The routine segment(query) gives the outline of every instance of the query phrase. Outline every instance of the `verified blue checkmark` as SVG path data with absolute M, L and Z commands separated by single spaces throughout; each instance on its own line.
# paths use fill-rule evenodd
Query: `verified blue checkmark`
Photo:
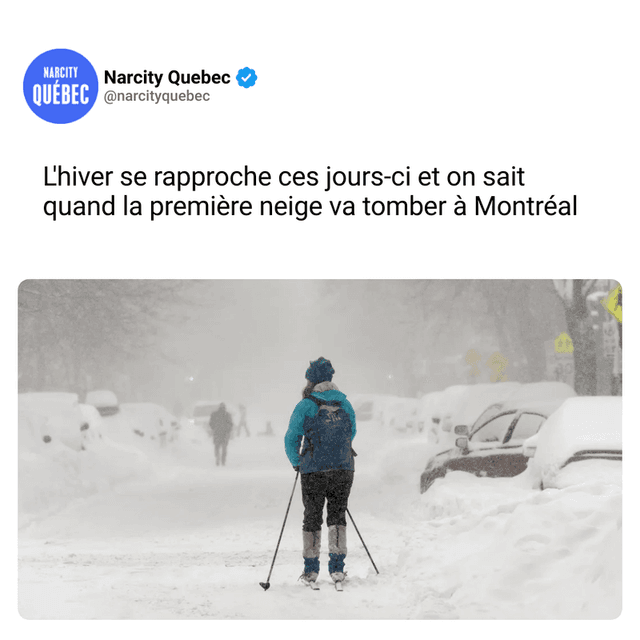
M 249 88 L 254 86 L 257 79 L 256 71 L 248 67 L 246 67 L 239 70 L 236 76 L 236 79 L 240 87 Z

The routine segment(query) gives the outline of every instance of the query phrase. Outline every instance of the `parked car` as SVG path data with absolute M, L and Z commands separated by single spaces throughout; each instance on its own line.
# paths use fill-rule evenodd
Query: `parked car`
M 514 397 L 520 392 L 522 385 L 517 382 L 498 382 L 494 383 L 485 383 L 470 385 L 458 394 L 457 401 L 444 412 L 441 428 L 443 432 L 451 432 L 455 425 L 463 424 L 468 425 L 472 424 L 483 411 L 489 406 L 500 406 Z
M 22 438 L 27 437 L 41 441 L 46 444 L 56 442 L 78 451 L 84 450 L 91 435 L 87 433 L 90 427 L 89 421 L 85 417 L 80 407 L 77 394 L 64 392 L 35 392 L 18 394 L 19 406 L 19 430 Z
M 397 397 L 390 397 L 388 401 L 381 406 L 381 420 L 384 427 L 392 431 L 405 432 L 412 432 L 417 429 L 417 413 L 419 402 L 418 398 Z
M 84 427 L 83 431 L 84 441 L 83 443 L 86 449 L 92 444 L 97 442 L 103 439 L 103 420 L 98 411 L 93 405 L 89 405 L 85 403 L 82 403 L 78 405 L 84 421 Z
M 170 440 L 175 431 L 179 428 L 177 419 L 162 406 L 151 402 L 144 402 L 142 403 L 123 403 L 119 406 L 124 416 L 128 416 L 137 422 L 137 428 L 143 435 L 153 440 L 158 440 L 162 446 Z
M 449 387 L 443 391 L 433 392 L 427 394 L 421 398 L 418 413 L 418 422 L 423 424 L 426 429 L 430 441 L 435 444 L 441 444 L 446 449 L 453 443 L 451 434 L 453 427 L 458 424 L 470 424 L 490 404 L 504 401 L 521 386 L 519 382 L 501 382 L 497 383 L 484 383 L 472 385 L 457 385 Z
M 479 476 L 498 477 L 514 477 L 526 469 L 528 460 L 523 453 L 523 442 L 536 433 L 544 422 L 567 398 L 557 393 L 556 397 L 524 400 L 511 398 L 495 407 L 495 405 L 484 411 L 471 427 L 463 424 L 454 426 L 454 432 L 456 436 L 455 445 L 437 454 L 429 460 L 420 480 L 420 489 L 423 494 L 437 478 L 444 477 L 447 472 L 455 470 L 465 471 Z
M 109 390 L 93 390 L 86 393 L 85 403 L 96 407 L 101 416 L 109 416 L 117 414 L 120 410 L 116 394 Z
M 375 416 L 374 403 L 374 396 L 359 394 L 361 395 L 354 395 L 350 400 L 356 415 L 356 420 L 359 422 L 366 422 L 374 420 Z
M 395 396 L 383 394 L 355 394 L 349 398 L 355 413 L 357 422 L 375 422 L 382 427 L 384 420 L 385 408 L 397 399 Z
M 601 479 L 606 482 L 621 483 L 622 457 L 622 397 L 597 397 L 576 397 L 568 400 L 550 416 L 538 433 L 524 442 L 524 454 L 530 458 L 529 467 L 534 486 L 544 489 L 549 487 L 560 488 L 586 481 Z
M 500 400 L 493 398 L 490 404 L 485 404 L 484 410 L 480 414 L 470 428 L 470 432 L 474 431 L 477 425 L 485 422 L 491 417 L 498 414 L 507 404 L 511 406 L 524 406 L 530 403 L 535 403 L 539 401 L 561 401 L 568 398 L 577 396 L 574 390 L 570 385 L 563 382 L 549 381 L 521 384 L 509 394 Z M 469 424 L 465 419 L 456 422 L 456 424 Z

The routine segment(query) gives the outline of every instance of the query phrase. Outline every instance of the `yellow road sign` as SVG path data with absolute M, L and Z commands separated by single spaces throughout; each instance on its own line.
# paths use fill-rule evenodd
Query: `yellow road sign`
M 603 306 L 618 322 L 622 323 L 622 307 L 621 300 L 622 292 L 621 285 L 619 285 L 610 291 L 605 298 L 600 301 Z

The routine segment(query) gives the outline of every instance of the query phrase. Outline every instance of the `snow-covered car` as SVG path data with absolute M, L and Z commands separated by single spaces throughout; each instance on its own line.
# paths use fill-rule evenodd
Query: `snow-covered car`
M 92 410 L 97 416 L 100 432 L 111 441 L 122 445 L 139 447 L 152 436 L 157 441 L 159 435 L 156 423 L 150 428 L 147 423 L 149 411 L 143 408 L 137 411 L 135 407 L 147 403 L 124 403 L 120 405 L 115 394 L 109 390 L 95 390 L 87 393 L 85 406 L 87 412 Z M 125 405 L 129 406 L 126 412 L 121 409 Z
M 83 417 L 86 426 L 83 432 L 84 438 L 84 443 L 85 447 L 89 446 L 94 443 L 103 439 L 103 420 L 98 411 L 93 405 L 89 405 L 85 403 L 79 403 L 79 408 Z
M 472 424 L 479 414 L 490 404 L 502 402 L 521 387 L 520 383 L 514 382 L 500 382 L 498 383 L 484 383 L 473 385 L 457 385 L 449 387 L 443 391 L 432 392 L 420 398 L 420 406 L 418 412 L 418 421 L 424 424 L 429 440 L 438 452 L 452 447 L 454 443 L 453 426 L 460 424 Z
M 439 441 L 440 435 L 440 423 L 441 419 L 439 406 L 441 406 L 444 391 L 434 391 L 423 395 L 418 401 L 417 420 L 419 427 L 418 431 L 425 431 L 429 440 L 435 443 Z
M 467 418 L 472 417 L 468 411 L 462 419 L 457 420 L 455 424 L 471 424 L 469 431 L 473 432 L 478 424 L 486 422 L 490 418 L 501 412 L 505 406 L 523 406 L 541 401 L 561 401 L 576 396 L 575 390 L 569 385 L 563 382 L 551 381 L 540 381 L 542 382 L 529 383 L 517 386 L 511 393 L 499 400 L 494 397 L 490 403 L 485 403 L 483 410 L 472 424 L 468 422 Z
M 468 391 L 471 385 L 453 385 L 440 392 L 436 406 L 432 409 L 432 421 L 437 424 L 440 431 L 450 430 L 449 426 L 451 421 L 450 417 L 455 408 L 463 403 L 464 396 Z
M 559 488 L 596 480 L 610 483 L 621 484 L 622 458 L 622 398 L 618 396 L 596 397 L 577 397 L 566 400 L 548 419 L 535 437 L 529 438 L 524 444 L 524 452 L 530 459 L 528 471 L 532 479 L 533 486 L 543 489 L 551 487 Z
M 376 422 L 381 425 L 383 420 L 384 410 L 386 405 L 393 401 L 394 396 L 379 394 L 355 394 L 349 397 L 349 401 L 353 406 L 357 422 Z
M 509 401 L 500 404 L 500 408 L 483 412 L 470 429 L 467 425 L 456 425 L 454 431 L 456 438 L 454 446 L 433 456 L 428 462 L 420 478 L 420 489 L 423 494 L 437 479 L 443 477 L 450 471 L 464 471 L 478 476 L 497 477 L 513 477 L 520 474 L 526 469 L 528 460 L 523 451 L 523 443 L 538 431 L 546 419 L 566 400 L 563 396 L 549 399 Z
M 393 431 L 406 432 L 417 431 L 417 413 L 420 401 L 416 398 L 396 397 L 391 399 L 383 405 L 381 415 L 383 426 Z
M 383 394 L 355 394 L 348 398 L 354 409 L 357 422 L 374 422 L 376 426 L 395 431 L 404 432 L 418 430 L 418 415 L 419 399 Z
M 176 417 L 171 414 L 163 406 L 149 402 L 144 402 L 142 403 L 121 403 L 120 408 L 123 415 L 129 416 L 138 423 L 138 429 L 143 435 L 155 440 L 156 438 L 162 445 L 169 441 L 174 433 L 179 427 Z
M 91 424 L 84 416 L 79 404 L 77 394 L 64 392 L 34 392 L 18 394 L 19 408 L 19 423 L 20 437 L 38 440 L 45 443 L 56 442 L 61 443 L 70 448 L 79 451 L 84 450 L 87 442 L 91 437 L 88 433 Z
M 93 390 L 86 393 L 85 403 L 96 407 L 101 416 L 109 416 L 114 415 L 119 412 L 119 406 L 116 394 L 109 390 Z

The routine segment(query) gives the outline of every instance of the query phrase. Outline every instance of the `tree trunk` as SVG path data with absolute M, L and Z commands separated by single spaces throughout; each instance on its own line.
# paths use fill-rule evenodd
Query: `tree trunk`
M 575 374 L 574 387 L 578 395 L 597 395 L 597 369 L 595 341 L 591 318 L 588 310 L 586 297 L 582 290 L 582 280 L 574 280 L 572 300 L 570 305 L 565 303 L 565 314 L 569 335 L 573 343 L 574 368 Z
M 526 360 L 526 368 L 521 369 L 519 381 L 524 383 L 538 381 L 544 379 L 545 371 L 545 358 L 543 344 L 539 329 L 531 313 L 529 299 L 529 290 L 532 285 L 532 281 L 513 281 L 510 291 L 510 298 L 512 302 L 514 311 L 511 319 L 514 338 Z

